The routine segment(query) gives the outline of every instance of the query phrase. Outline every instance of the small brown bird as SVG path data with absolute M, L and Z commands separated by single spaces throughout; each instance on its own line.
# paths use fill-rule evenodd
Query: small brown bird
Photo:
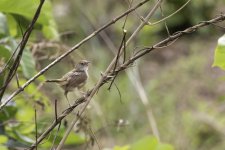
M 64 94 L 70 106 L 71 106 L 70 104 L 67 96 L 68 92 L 69 92 L 76 88 L 80 89 L 81 88 L 84 86 L 88 78 L 88 66 L 90 62 L 90 61 L 85 60 L 81 60 L 78 64 L 76 64 L 75 68 L 69 72 L 65 74 L 62 78 L 58 79 L 54 79 L 46 80 L 46 82 L 54 82 L 58 83 L 63 90 L 64 90 Z

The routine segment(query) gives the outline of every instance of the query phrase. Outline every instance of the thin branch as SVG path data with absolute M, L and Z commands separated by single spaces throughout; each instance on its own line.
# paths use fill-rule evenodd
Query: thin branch
M 9 65 L 11 61 L 16 53 L 16 52 L 20 46 L 21 43 L 19 43 L 16 48 L 13 52 L 12 54 L 6 63 L 3 68 L 0 72 L 0 74 L 4 72 L 7 67 L 9 67 Z
M 88 128 L 90 136 L 94 139 L 97 145 L 99 150 L 103 150 L 102 147 L 99 142 L 95 134 L 91 128 L 90 125 Z
M 129 15 L 126 15 L 125 20 L 123 24 L 122 29 L 124 30 L 128 16 Z M 129 7 L 130 9 L 132 5 L 131 5 L 133 2 L 133 0 L 130 2 L 129 1 L 129 0 L 128 1 L 129 5 L 130 3 Z
M 123 103 L 122 100 L 122 96 L 120 91 L 119 88 L 115 82 L 114 84 L 119 94 L 119 96 L 121 104 Z
M 124 36 L 123 49 L 123 55 L 124 53 L 123 58 L 123 64 L 126 60 L 126 47 L 127 43 L 126 40 L 126 36 Z M 124 32 L 126 31 L 124 30 L 123 30 Z
M 126 35 L 127 31 L 125 29 L 126 23 L 128 16 L 129 15 L 127 15 L 124 22 L 122 27 L 123 33 L 123 37 L 119 48 L 116 56 L 116 59 L 113 71 L 114 72 L 116 68 L 118 63 L 119 63 L 119 58 L 121 53 L 122 53 L 124 54 L 123 59 L 124 57 L 123 62 L 124 64 L 126 57 Z M 114 82 L 116 78 L 117 74 L 115 74 L 109 86 L 108 90 L 110 90 L 112 86 L 112 85 Z M 131 3 L 129 1 L 129 0 L 128 1 L 129 7 L 129 8 L 133 5 L 130 5 L 132 4 L 133 0 L 131 2 Z M 121 49 L 123 49 L 123 52 L 121 52 Z
M 126 45 L 125 46 L 129 44 L 131 41 L 139 32 L 146 24 L 145 22 L 142 22 L 133 33 L 126 42 Z M 160 8 L 160 6 L 162 2 L 162 0 L 158 0 L 158 1 L 148 14 L 144 19 L 147 20 L 149 20 L 153 15 L 157 9 L 159 6 Z M 108 67 L 105 72 L 105 74 L 107 74 L 113 66 L 113 65 L 117 63 L 118 59 L 117 61 L 117 56 L 122 54 L 121 53 L 120 51 L 120 53 L 116 55 L 116 56 L 112 61 Z M 115 78 L 115 76 L 113 80 L 114 82 Z M 124 48 L 126 47 L 121 47 Z M 112 86 L 112 81 L 111 84 Z
M 54 145 L 59 132 L 61 125 L 61 121 L 58 126 L 56 134 L 55 133 L 54 138 L 52 144 L 51 150 L 54 150 Z
M 214 23 L 210 23 L 213 25 L 219 28 L 223 29 L 224 32 L 225 27 L 218 25 Z
M 35 140 L 37 145 L 38 133 L 37 120 L 37 111 L 35 107 Z M 37 146 L 36 149 L 37 150 Z
M 161 4 L 163 0 L 158 0 L 158 1 L 148 14 L 144 19 L 145 20 L 149 20 L 153 15 L 159 7 Z M 135 36 L 136 38 L 136 36 L 139 32 L 146 24 L 145 22 L 142 22 L 133 33 L 127 41 L 127 46 L 131 41 L 131 39 L 132 41 Z M 113 65 L 115 61 L 116 60 L 113 60 L 107 69 L 108 71 L 111 67 L 111 65 Z
M 125 49 L 124 45 L 126 44 L 123 44 L 127 42 L 125 41 L 126 37 L 126 30 L 123 30 L 123 37 L 119 48 L 116 56 L 116 60 L 113 71 L 114 72 L 116 68 L 118 63 L 119 63 L 119 57 L 121 53 L 121 50 L 122 48 Z M 109 86 L 108 90 L 110 90 L 113 83 L 117 75 L 116 73 L 113 77 L 113 78 Z
M 57 113 L 58 115 L 57 110 L 57 100 L 55 100 L 55 106 L 54 104 L 55 108 L 55 119 L 57 122 Z
M 104 30 L 128 14 L 132 12 L 143 5 L 144 4 L 148 2 L 150 0 L 144 0 L 142 1 L 133 7 L 129 9 L 125 12 L 107 23 L 92 33 L 81 41 L 66 52 L 60 56 L 55 60 L 47 66 L 40 71 L 34 76 L 30 79 L 23 85 L 22 85 L 20 89 L 17 90 L 10 95 L 7 100 L 0 105 L 0 110 L 17 95 L 24 90 L 27 86 L 44 73 L 49 69 L 55 65 L 64 58 L 71 53 L 77 49 L 82 45 L 98 34 L 100 32 Z
M 121 51 L 122 48 L 124 44 L 123 44 L 125 40 L 126 34 L 126 30 L 123 30 L 123 36 L 120 46 L 118 50 L 118 52 L 116 56 L 116 59 L 113 71 L 114 72 L 116 68 L 118 63 L 119 63 L 119 58 Z
M 169 29 L 167 25 L 166 21 L 165 19 L 164 23 L 168 36 L 170 36 L 171 35 L 169 31 Z M 160 6 L 161 16 L 164 17 L 164 15 L 163 11 L 162 6 Z
M 189 0 L 177 10 L 168 16 L 163 18 L 163 19 L 160 20 L 156 22 L 152 23 L 148 22 L 148 25 L 152 26 L 160 23 L 164 21 L 173 16 L 183 9 L 191 0 Z
M 17 46 L 15 50 L 14 50 L 12 54 L 3 68 L 0 72 L 0 75 L 4 70 L 5 72 L 5 70 L 8 66 L 16 53 L 20 46 L 21 42 L 17 45 Z M 21 26 L 20 19 L 18 22 L 21 33 L 21 35 L 24 35 L 23 30 Z
M 19 78 L 18 73 L 16 73 L 16 77 L 17 87 L 20 88 Z
M 176 33 L 160 42 L 156 44 L 151 47 L 147 48 L 145 48 L 139 53 L 133 57 L 131 58 L 119 67 L 118 67 L 116 71 L 118 71 L 125 70 L 127 66 L 139 58 L 156 49 L 158 49 L 158 47 L 167 46 L 168 43 L 177 39 L 186 34 L 189 34 L 194 32 L 200 28 L 207 26 L 213 23 L 216 23 L 221 22 L 225 20 L 225 15 L 223 14 L 219 15 L 221 16 L 215 18 L 208 21 L 205 21 L 193 26 L 186 29 L 185 30 L 176 32 Z
M 54 138 L 52 144 L 51 150 L 53 150 L 54 145 L 57 137 L 58 135 L 59 129 L 60 131 L 61 124 L 61 120 L 58 126 L 57 132 L 55 133 Z M 58 115 L 57 106 L 57 101 L 56 98 L 54 102 L 56 103 L 54 103 L 55 111 L 55 120 L 57 123 L 58 119 L 58 117 L 57 113 Z

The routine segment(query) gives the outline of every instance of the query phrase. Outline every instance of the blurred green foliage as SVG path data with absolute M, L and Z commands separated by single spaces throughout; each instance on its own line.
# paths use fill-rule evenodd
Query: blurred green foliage
M 0 12 L 6 13 L 8 24 L 9 31 L 13 37 L 15 35 L 19 36 L 21 35 L 20 30 L 22 29 L 26 29 L 29 24 L 29 23 L 33 17 L 39 3 L 39 0 L 32 0 L 34 1 L 26 0 L 9 0 L 11 1 L 5 0 L 1 0 L 0 5 Z M 46 0 L 39 18 L 36 26 L 38 30 L 40 26 L 39 31 L 40 29 L 47 39 L 59 39 L 58 34 L 52 12 L 52 6 L 50 1 Z
M 143 138 L 134 143 L 135 144 L 119 147 L 121 146 L 116 146 L 115 145 L 114 150 L 148 150 L 146 149 L 151 150 L 174 150 L 172 146 L 168 144 L 163 144 L 159 142 L 158 141 L 155 137 L 151 136 L 147 136 Z
M 224 70 L 225 70 L 225 37 L 224 35 L 218 39 L 218 44 L 215 50 L 214 59 L 213 67 L 214 66 L 215 66 L 219 67 Z

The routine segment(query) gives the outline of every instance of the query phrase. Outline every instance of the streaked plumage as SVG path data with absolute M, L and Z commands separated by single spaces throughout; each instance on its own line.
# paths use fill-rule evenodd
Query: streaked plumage
M 46 82 L 54 82 L 58 83 L 63 90 L 64 90 L 64 94 L 67 100 L 68 100 L 67 96 L 68 92 L 69 92 L 73 90 L 76 88 L 81 89 L 79 88 L 83 87 L 87 80 L 88 76 L 88 64 L 91 62 L 84 60 L 82 60 L 76 65 L 74 69 L 64 75 L 62 78 L 58 79 L 54 79 L 46 80 Z M 69 101 L 68 102 L 70 105 Z

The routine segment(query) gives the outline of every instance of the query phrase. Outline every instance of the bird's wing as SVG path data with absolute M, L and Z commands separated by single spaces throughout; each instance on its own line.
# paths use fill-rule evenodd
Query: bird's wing
M 71 71 L 69 72 L 62 77 L 62 80 L 66 81 L 60 85 L 62 85 L 62 86 L 66 84 L 68 84 L 68 81 L 69 83 L 71 79 L 73 79 L 77 78 L 80 74 L 80 73 L 75 71 Z

